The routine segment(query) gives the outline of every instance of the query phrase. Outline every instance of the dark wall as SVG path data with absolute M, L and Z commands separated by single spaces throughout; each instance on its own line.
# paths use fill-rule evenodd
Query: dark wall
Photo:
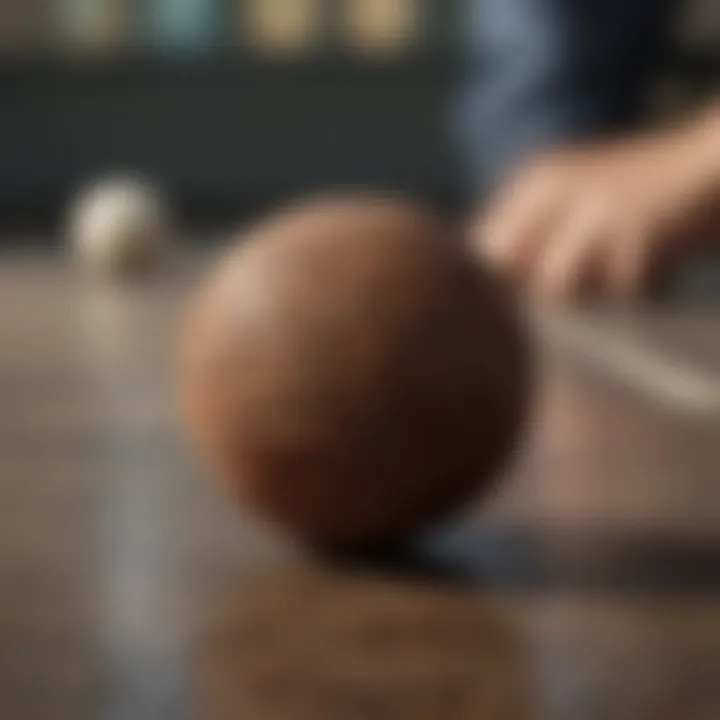
M 166 185 L 190 211 L 230 211 L 309 188 L 354 184 L 406 189 L 442 198 L 455 197 L 458 187 L 447 130 L 455 74 L 451 61 L 412 60 L 383 64 L 295 64 L 146 62 L 140 61 L 101 65 L 35 63 L 0 67 L 0 213 L 6 218 L 53 212 L 82 181 L 111 169 L 147 172 Z
M 420 44 L 409 56 L 378 61 L 325 54 L 315 59 L 263 62 L 237 54 L 184 60 L 160 56 L 88 63 L 66 60 L 0 58 L 0 225 L 52 221 L 76 188 L 98 174 L 118 170 L 148 173 L 166 186 L 189 217 L 232 218 L 299 192 L 332 186 L 358 185 L 410 191 L 453 205 L 462 201 L 462 185 L 450 135 L 450 115 L 459 71 L 460 0 L 423 0 L 425 23 Z M 715 44 L 699 60 L 690 56 L 678 63 L 669 96 L 681 106 L 707 95 L 719 66 Z M 674 87 L 686 87 L 686 93 L 676 94 Z

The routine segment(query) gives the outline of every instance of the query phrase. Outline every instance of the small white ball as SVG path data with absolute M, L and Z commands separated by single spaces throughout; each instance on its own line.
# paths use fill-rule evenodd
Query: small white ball
M 81 192 L 71 208 L 69 220 L 69 237 L 73 252 L 86 267 L 104 274 L 122 276 L 145 273 L 156 269 L 168 249 L 170 232 L 170 221 L 168 208 L 159 191 L 145 181 L 131 178 L 110 178 L 97 181 Z

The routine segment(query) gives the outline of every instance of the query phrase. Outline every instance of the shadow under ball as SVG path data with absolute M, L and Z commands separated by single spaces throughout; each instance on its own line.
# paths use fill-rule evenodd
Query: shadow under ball
M 523 330 L 503 285 L 473 261 L 459 234 L 430 213 L 405 201 L 346 198 L 300 203 L 254 227 L 222 258 L 192 305 L 184 338 L 181 367 L 183 408 L 192 433 L 211 466 L 235 497 L 298 538 L 321 545 L 360 546 L 395 538 L 439 520 L 489 486 L 513 451 L 525 418 L 529 389 L 530 364 Z

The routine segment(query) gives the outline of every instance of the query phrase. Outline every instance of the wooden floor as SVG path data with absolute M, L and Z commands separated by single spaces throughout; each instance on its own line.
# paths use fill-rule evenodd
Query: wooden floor
M 186 272 L 166 281 L 124 288 L 94 285 L 47 259 L 7 257 L 0 261 L 0 719 L 174 720 L 179 719 L 290 720 L 717 720 L 720 716 L 720 424 L 712 415 L 685 413 L 552 350 L 543 356 L 542 385 L 531 436 L 497 497 L 472 509 L 456 524 L 375 557 L 320 562 L 228 506 L 203 475 L 176 427 L 173 399 L 173 344 L 188 280 Z M 662 334 L 662 317 L 647 324 Z

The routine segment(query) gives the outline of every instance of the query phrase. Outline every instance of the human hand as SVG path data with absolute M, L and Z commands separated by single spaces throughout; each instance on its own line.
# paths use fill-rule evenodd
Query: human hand
M 473 228 L 474 246 L 491 265 L 538 290 L 541 294 L 562 299 L 572 299 L 590 292 L 619 297 L 633 297 L 645 290 L 655 271 L 696 247 L 703 236 L 720 228 L 720 112 L 715 111 L 685 126 L 651 136 L 555 151 L 529 162 L 501 190 Z

